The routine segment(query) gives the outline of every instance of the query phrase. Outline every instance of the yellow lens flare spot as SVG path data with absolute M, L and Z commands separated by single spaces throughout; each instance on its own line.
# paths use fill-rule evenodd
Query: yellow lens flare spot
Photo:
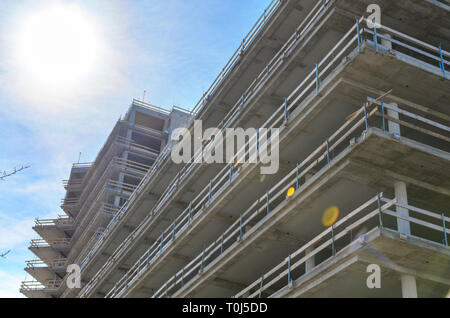
M 295 188 L 293 187 L 292 187 L 288 189 L 287 193 L 287 197 L 291 197 L 294 193 L 295 192 Z
M 322 223 L 325 227 L 329 227 L 335 224 L 338 219 L 339 215 L 339 208 L 336 206 L 331 206 L 333 207 L 329 207 L 324 213 L 322 217 Z
M 266 177 L 266 175 L 261 175 L 260 180 L 261 183 L 263 183 Z

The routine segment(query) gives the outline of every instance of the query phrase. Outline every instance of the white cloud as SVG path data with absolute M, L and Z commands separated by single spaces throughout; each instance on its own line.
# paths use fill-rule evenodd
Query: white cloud
M 23 280 L 23 274 L 14 274 L 8 273 L 4 270 L 0 270 L 0 298 L 23 298 L 24 296 L 19 291 L 21 283 Z
M 36 236 L 35 232 L 32 229 L 34 222 L 32 218 L 23 219 L 23 220 L 12 218 L 2 213 L 0 215 L 0 226 L 1 230 L 0 243 L 0 249 L 13 249 L 18 246 L 28 243 L 32 237 Z

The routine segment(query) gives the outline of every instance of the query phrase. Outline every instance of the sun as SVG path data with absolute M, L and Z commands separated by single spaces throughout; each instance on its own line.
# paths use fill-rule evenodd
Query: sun
M 19 62 L 30 80 L 37 81 L 40 85 L 52 89 L 66 88 L 78 83 L 90 74 L 98 59 L 99 41 L 95 26 L 90 19 L 79 7 L 72 5 L 60 5 L 43 9 L 33 13 L 24 19 L 18 35 L 18 56 Z

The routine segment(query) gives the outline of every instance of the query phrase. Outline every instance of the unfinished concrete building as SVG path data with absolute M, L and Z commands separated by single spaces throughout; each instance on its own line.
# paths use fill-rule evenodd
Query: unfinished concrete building
M 126 172 L 115 183 L 132 187 L 124 197 L 115 192 L 108 202 L 113 210 L 111 219 L 99 213 L 81 210 L 85 204 L 92 206 L 82 189 L 91 185 L 83 180 L 101 181 L 101 174 L 90 176 L 95 169 L 75 166 L 64 208 L 72 218 L 68 224 L 36 225 L 36 229 L 50 246 L 32 250 L 42 259 L 58 260 L 66 254 L 65 262 L 81 265 L 81 289 L 66 288 L 64 264 L 48 262 L 43 269 L 26 268 L 43 286 L 32 290 L 21 287 L 26 296 L 86 297 L 445 297 L 450 289 L 450 250 L 448 244 L 450 217 L 450 73 L 450 4 L 445 0 L 273 0 L 216 80 L 193 109 L 194 116 L 185 123 L 192 131 L 194 118 L 203 121 L 203 127 L 234 128 L 279 128 L 280 169 L 277 174 L 260 176 L 261 163 L 196 164 L 206 148 L 214 146 L 214 139 L 205 141 L 201 151 L 194 154 L 190 163 L 176 165 L 170 158 L 171 144 L 163 148 L 154 162 L 142 162 L 149 170 L 133 183 Z M 239 152 L 247 154 L 255 147 L 270 143 L 272 136 L 251 137 Z M 366 280 L 374 268 L 381 271 L 381 286 L 369 286 Z M 371 19 L 375 4 L 381 8 L 381 21 Z

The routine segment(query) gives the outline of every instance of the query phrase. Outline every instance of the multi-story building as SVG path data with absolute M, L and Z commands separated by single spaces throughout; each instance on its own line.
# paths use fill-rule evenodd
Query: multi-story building
M 90 229 L 93 243 L 67 247 L 73 257 L 66 262 L 81 265 L 82 289 L 68 289 L 61 280 L 45 285 L 44 294 L 65 297 L 415 297 L 444 297 L 450 289 L 450 250 L 448 244 L 450 216 L 450 84 L 448 72 L 450 65 L 450 19 L 450 6 L 446 0 L 273 0 L 216 80 L 193 109 L 194 116 L 185 125 L 193 130 L 193 119 L 201 120 L 204 128 L 278 128 L 280 169 L 273 175 L 260 175 L 262 162 L 207 164 L 197 160 L 208 147 L 214 147 L 215 139 L 207 139 L 187 164 L 175 164 L 170 157 L 171 145 L 167 145 L 154 162 L 147 162 L 148 170 L 136 188 L 131 189 L 123 201 L 108 201 L 117 211 L 112 219 L 103 223 L 87 213 L 83 215 L 84 224 L 99 224 Z M 240 150 L 243 154 L 272 142 L 272 136 L 255 135 Z M 73 190 L 68 202 L 90 202 Z M 368 277 L 372 274 L 381 274 L 381 286 Z M 137 186 L 128 179 L 118 179 L 119 184 Z M 105 224 L 105 229 L 96 236 L 97 227 Z M 53 235 L 59 239 L 56 246 L 62 250 L 61 236 Z M 46 273 L 58 273 L 46 268 Z

